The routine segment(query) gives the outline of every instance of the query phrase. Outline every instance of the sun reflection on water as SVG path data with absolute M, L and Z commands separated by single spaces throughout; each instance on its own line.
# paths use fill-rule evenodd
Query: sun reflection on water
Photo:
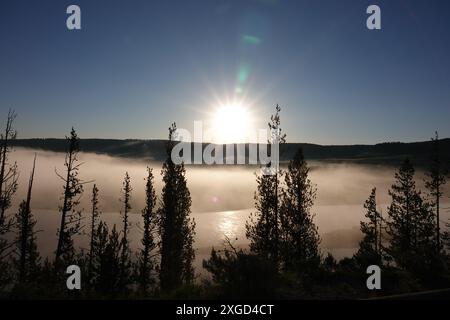
M 224 236 L 222 237 L 227 237 L 231 239 L 235 238 L 237 236 L 238 228 L 238 220 L 234 211 L 225 211 L 221 213 L 220 221 L 218 226 L 219 232 Z

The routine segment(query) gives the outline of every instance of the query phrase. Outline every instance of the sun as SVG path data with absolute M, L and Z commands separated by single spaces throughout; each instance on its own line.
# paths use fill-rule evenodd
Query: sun
M 212 126 L 214 138 L 214 141 L 218 143 L 244 143 L 248 140 L 251 128 L 251 117 L 248 108 L 238 103 L 231 103 L 218 107 L 214 114 Z

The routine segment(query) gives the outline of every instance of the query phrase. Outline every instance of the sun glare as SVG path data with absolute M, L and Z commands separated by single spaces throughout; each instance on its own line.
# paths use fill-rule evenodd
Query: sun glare
M 220 143 L 239 143 L 246 142 L 251 129 L 251 118 L 247 109 L 243 106 L 234 102 L 233 104 L 224 105 L 217 109 L 213 118 L 213 129 L 215 142 Z

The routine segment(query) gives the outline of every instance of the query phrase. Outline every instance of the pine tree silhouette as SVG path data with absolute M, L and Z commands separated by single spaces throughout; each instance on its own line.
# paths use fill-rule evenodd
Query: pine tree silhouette
M 36 239 L 36 233 L 34 229 L 36 222 L 31 211 L 31 195 L 35 171 L 36 155 L 35 156 L 31 174 L 29 180 L 27 195 L 26 200 L 22 201 L 19 207 L 19 210 L 15 217 L 15 222 L 17 231 L 16 244 L 16 253 L 17 257 L 15 260 L 15 265 L 19 274 L 18 280 L 22 284 L 35 280 L 39 271 L 40 265 L 40 255 L 37 248 Z
M 285 181 L 286 187 L 283 194 L 281 221 L 282 243 L 283 250 L 282 261 L 286 269 L 294 269 L 298 271 L 311 271 L 317 268 L 320 263 L 320 254 L 319 249 L 320 239 L 317 226 L 314 223 L 314 215 L 311 211 L 316 195 L 316 189 L 311 182 L 309 178 L 309 169 L 303 155 L 302 149 L 298 149 L 285 174 Z
M 279 263 L 281 224 L 282 219 L 280 210 L 282 194 L 281 187 L 281 178 L 283 173 L 277 165 L 269 169 L 270 164 L 264 168 L 272 174 L 257 175 L 257 191 L 254 195 L 256 212 L 251 214 L 249 219 L 246 223 L 246 236 L 250 241 L 250 248 L 252 252 L 259 254 L 267 258 L 273 259 Z M 271 120 L 268 124 L 271 134 L 270 138 L 268 141 L 270 153 L 274 151 L 273 145 L 285 143 L 286 135 L 282 133 L 280 125 L 280 114 L 281 108 L 277 105 L 275 114 L 271 116 Z
M 171 154 L 173 148 L 176 142 L 176 125 L 174 122 L 169 129 L 169 138 L 166 149 L 167 154 L 167 158 L 163 165 L 162 172 L 163 180 L 164 184 L 161 199 L 161 207 L 159 211 L 159 227 L 161 242 L 161 248 L 160 285 L 162 290 L 172 290 L 177 288 L 183 284 L 192 282 L 194 275 L 194 270 L 192 265 L 195 255 L 193 244 L 195 231 L 195 221 L 189 218 L 191 205 L 191 198 L 185 176 L 185 169 L 184 164 L 176 164 L 172 161 Z
M 156 219 L 157 219 L 155 207 L 156 207 L 156 198 L 154 186 L 154 179 L 152 169 L 148 167 L 147 169 L 148 175 L 146 179 L 146 205 L 142 212 L 143 222 L 144 220 L 142 243 L 142 248 L 138 254 L 137 269 L 137 278 L 140 288 L 143 293 L 147 293 L 151 285 L 154 284 L 154 280 L 152 276 L 152 272 L 155 267 L 155 250 L 157 246 L 157 243 L 155 238 L 158 224 Z
M 436 217 L 436 229 L 435 233 L 436 239 L 436 251 L 440 253 L 442 249 L 441 236 L 442 238 L 440 227 L 440 205 L 441 199 L 443 195 L 443 189 L 446 182 L 446 169 L 443 164 L 440 154 L 439 141 L 439 137 L 436 131 L 435 137 L 431 139 L 433 144 L 433 149 L 431 157 L 431 164 L 429 172 L 426 173 L 428 178 L 425 182 L 425 185 L 428 190 L 429 194 L 431 198 L 431 204 L 434 210 Z
M 12 278 L 9 262 L 12 250 L 14 244 L 9 242 L 5 237 L 13 225 L 13 221 L 7 217 L 6 210 L 10 207 L 12 199 L 17 189 L 18 172 L 17 163 L 10 164 L 8 161 L 8 157 L 12 150 L 11 143 L 16 137 L 16 132 L 13 127 L 16 116 L 15 111 L 9 110 L 7 117 L 6 126 L 4 132 L 0 136 L 0 288 L 9 284 Z
M 65 158 L 66 176 L 62 176 L 55 170 L 56 174 L 64 182 L 62 199 L 64 203 L 60 206 L 61 218 L 60 226 L 58 230 L 58 242 L 55 257 L 55 269 L 59 271 L 74 261 L 75 253 L 73 242 L 73 236 L 79 233 L 82 229 L 81 220 L 81 211 L 76 209 L 83 191 L 83 184 L 78 177 L 79 167 L 83 164 L 78 161 L 79 143 L 79 139 L 73 127 L 70 133 L 70 137 L 66 137 L 68 147 Z
M 96 249 L 99 241 L 98 229 L 99 220 L 101 212 L 100 213 L 98 202 L 99 204 L 98 195 L 99 191 L 95 183 L 92 189 L 91 205 L 92 203 L 91 213 L 90 236 L 90 244 L 88 258 L 88 272 L 89 282 L 92 282 L 93 274 L 93 267 Z
M 11 165 L 8 162 L 8 156 L 11 151 L 11 142 L 16 139 L 17 133 L 13 126 L 17 114 L 13 111 L 9 110 L 7 118 L 5 130 L 0 136 L 0 232 L 2 232 L 2 228 L 6 227 L 6 218 L 5 213 L 11 204 L 11 200 L 17 189 L 17 183 L 18 175 L 17 164 L 15 163 Z
M 416 190 L 414 175 L 415 171 L 409 159 L 406 159 L 395 176 L 396 182 L 389 191 L 392 201 L 388 209 L 387 231 L 390 238 L 390 245 L 387 252 L 392 256 L 399 267 L 406 269 L 423 270 L 430 262 L 425 258 L 435 251 L 436 242 L 435 235 L 435 217 L 429 205 L 422 198 L 420 191 Z
M 132 208 L 131 205 L 131 191 L 132 193 L 131 181 L 128 172 L 126 172 L 123 183 L 122 193 L 123 213 L 122 211 L 123 220 L 122 239 L 121 237 L 120 246 L 121 250 L 120 257 L 120 270 L 119 285 L 120 289 L 126 292 L 130 283 L 131 279 L 131 259 L 130 255 L 131 255 L 129 240 L 129 230 L 130 226 L 129 219 L 129 213 Z
M 380 213 L 377 209 L 376 198 L 376 188 L 373 188 L 369 197 L 365 202 L 363 207 L 367 210 L 365 216 L 369 221 L 360 221 L 360 228 L 363 235 L 363 240 L 360 242 L 358 252 L 354 255 L 358 262 L 363 268 L 373 264 L 380 265 L 382 261 L 381 256 L 382 249 L 381 246 L 381 228 L 382 218 Z
M 95 276 L 94 280 L 96 291 L 101 295 L 109 297 L 116 297 L 124 289 L 120 286 L 121 266 L 121 246 L 119 236 L 119 234 L 116 229 L 116 225 L 114 225 L 110 234 L 108 232 L 108 228 L 104 222 L 100 222 L 97 231 L 99 241 L 96 250 L 96 263 L 94 264 Z

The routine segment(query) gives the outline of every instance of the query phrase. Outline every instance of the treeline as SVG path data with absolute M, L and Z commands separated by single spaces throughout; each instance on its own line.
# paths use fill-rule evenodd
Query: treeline
M 366 220 L 361 222 L 362 241 L 353 257 L 336 261 L 334 257 L 321 251 L 319 231 L 314 222 L 314 203 L 317 191 L 309 176 L 309 168 L 300 147 L 284 170 L 277 166 L 266 166 L 256 178 L 255 209 L 246 224 L 246 236 L 251 243 L 248 249 L 236 248 L 230 238 L 223 248 L 213 248 L 209 259 L 203 261 L 203 266 L 211 275 L 211 280 L 196 281 L 193 265 L 195 254 L 193 247 L 196 223 L 191 217 L 191 198 L 187 184 L 185 166 L 171 161 L 171 152 L 176 143 L 176 124 L 171 124 L 165 149 L 166 155 L 161 172 L 163 187 L 160 196 L 156 195 L 153 169 L 148 167 L 145 188 L 145 206 L 142 210 L 141 244 L 136 253 L 130 250 L 130 232 L 136 232 L 136 228 L 132 229 L 129 220 L 133 187 L 128 172 L 124 176 L 121 200 L 121 224 L 110 227 L 103 221 L 99 200 L 102 190 L 91 181 L 83 181 L 78 177 L 83 164 L 79 161 L 80 140 L 73 128 L 66 140 L 66 153 L 63 172 L 56 172 L 62 182 L 61 203 L 59 207 L 60 221 L 53 257 L 41 258 L 36 242 L 38 231 L 32 209 L 32 196 L 36 159 L 34 158 L 26 195 L 17 210 L 9 210 L 18 185 L 18 166 L 8 160 L 16 134 L 14 129 L 15 113 L 10 111 L 0 141 L 0 295 L 4 298 L 286 298 L 358 298 L 450 286 L 449 259 L 450 233 L 441 223 L 442 201 L 447 172 L 447 163 L 441 158 L 440 141 L 437 135 L 433 138 L 425 191 L 419 191 L 415 184 L 414 167 L 407 158 L 395 174 L 395 180 L 389 192 L 391 202 L 384 217 L 377 205 L 377 191 L 373 189 L 364 205 Z M 280 110 L 278 106 L 268 125 L 271 132 L 268 146 L 284 145 L 286 136 L 281 128 Z M 371 265 L 378 265 L 382 271 L 382 290 L 369 291 L 366 286 L 366 268 Z M 70 265 L 78 265 L 81 270 L 82 290 L 68 290 L 66 268 Z M 75 248 L 74 239 L 76 235 L 89 236 L 89 247 L 85 250 Z M 80 198 L 85 192 L 90 194 L 91 203 L 87 216 L 82 214 Z
M 373 145 L 321 145 L 306 143 L 285 143 L 280 146 L 280 159 L 284 164 L 293 159 L 297 150 L 301 147 L 308 160 L 353 162 L 351 163 L 397 166 L 407 157 L 418 167 L 422 169 L 428 165 L 429 159 L 428 153 L 433 142 L 430 141 L 405 143 L 398 142 L 388 143 L 381 143 Z M 160 162 L 164 162 L 166 157 L 165 140 L 147 140 L 127 139 L 123 140 L 111 139 L 81 139 L 80 151 L 107 155 L 111 156 Z M 13 139 L 11 146 L 29 148 L 57 152 L 66 152 L 66 143 L 65 139 L 48 138 L 44 139 L 32 138 L 34 139 Z M 450 139 L 440 139 L 442 160 L 450 161 Z M 191 155 L 194 156 L 194 144 L 198 147 L 198 143 L 191 143 Z M 249 144 L 246 144 L 245 149 L 247 157 L 249 153 Z M 210 144 L 202 143 L 202 151 Z M 223 152 L 226 154 L 226 147 Z

